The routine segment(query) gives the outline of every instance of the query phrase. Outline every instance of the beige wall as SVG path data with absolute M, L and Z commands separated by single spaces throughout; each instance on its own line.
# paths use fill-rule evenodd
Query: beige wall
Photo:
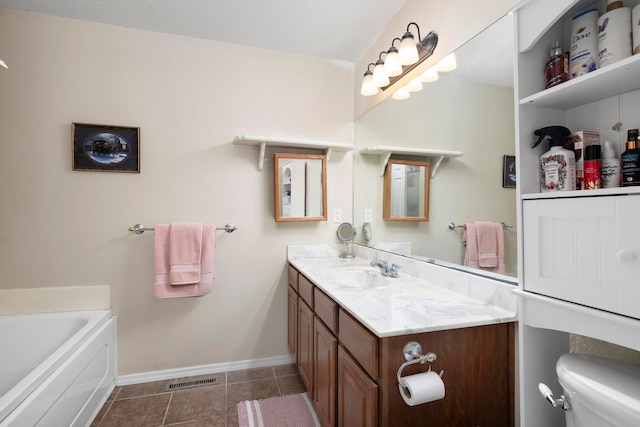
M 119 318 L 119 372 L 124 374 L 286 355 L 286 244 L 335 242 L 336 223 L 275 223 L 273 219 L 272 160 L 267 161 L 263 173 L 257 170 L 258 149 L 231 145 L 233 137 L 240 134 L 352 143 L 353 87 L 353 64 L 266 50 L 45 16 L 0 8 L 0 51 L 10 70 L 0 70 L 0 143 L 2 147 L 0 174 L 0 255 L 1 289 L 110 285 L 112 309 Z M 202 298 L 158 300 L 151 295 L 153 234 L 134 235 L 126 229 L 139 221 L 149 226 L 172 221 L 234 222 L 240 229 L 232 234 L 217 232 L 216 257 L 217 278 L 212 293 Z M 141 127 L 141 174 L 71 171 L 71 125 L 72 121 Z M 352 154 L 334 153 L 328 164 L 328 208 L 342 207 L 344 218 L 351 218 Z
M 407 0 L 405 4 L 378 36 L 355 64 L 354 77 L 355 117 L 359 117 L 382 100 L 392 95 L 393 91 L 433 65 L 477 34 L 506 14 L 508 10 L 523 1 L 513 0 L 497 0 L 483 1 L 455 0 L 441 1 Z M 392 40 L 397 37 L 402 37 L 410 22 L 414 22 L 419 25 L 422 39 L 431 31 L 437 32 L 439 39 L 438 44 L 432 56 L 409 73 L 400 81 L 393 86 L 393 90 L 380 91 L 377 95 L 368 97 L 360 96 L 360 88 L 363 76 L 369 63 L 375 63 L 381 51 L 386 51 L 391 45 Z M 410 29 L 416 39 L 418 35 L 414 25 Z M 399 46 L 397 41 L 395 47 Z

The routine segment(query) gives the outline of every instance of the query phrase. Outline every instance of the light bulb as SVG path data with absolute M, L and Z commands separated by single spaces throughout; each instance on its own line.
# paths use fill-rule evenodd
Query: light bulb
M 413 79 L 407 84 L 406 89 L 410 92 L 416 92 L 422 90 L 423 88 L 422 82 L 419 77 Z
M 384 63 L 384 67 L 386 72 L 389 77 L 393 77 L 402 74 L 402 66 L 399 59 L 398 50 L 392 46 L 387 52 Z
M 376 63 L 375 68 L 374 66 L 373 74 L 372 78 L 374 83 L 379 87 L 383 87 L 389 85 L 390 81 L 388 76 L 385 71 L 384 67 L 384 63 L 380 58 Z
M 454 53 L 452 53 L 447 56 L 438 62 L 435 66 L 436 70 L 441 72 L 445 72 L 454 70 L 457 66 L 456 58 Z
M 409 98 L 410 97 L 410 93 L 406 87 L 401 87 L 403 88 L 398 89 L 392 96 L 393 99 L 400 100 L 404 100 Z
M 438 71 L 435 68 L 429 68 L 419 76 L 422 82 L 433 82 L 439 79 Z
M 409 65 L 413 64 L 417 62 L 419 58 L 417 47 L 413 36 L 410 32 L 406 32 L 402 37 L 401 44 L 399 50 L 399 57 L 401 65 Z
M 361 95 L 366 96 L 370 96 L 378 94 L 378 88 L 373 81 L 371 72 L 367 71 L 364 76 L 362 83 L 361 90 Z

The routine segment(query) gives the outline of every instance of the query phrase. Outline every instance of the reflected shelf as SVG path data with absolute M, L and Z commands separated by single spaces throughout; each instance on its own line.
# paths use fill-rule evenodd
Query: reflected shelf
M 380 155 L 380 160 L 381 176 L 383 176 L 388 162 L 392 154 L 399 154 L 408 156 L 433 158 L 435 159 L 431 166 L 431 178 L 434 178 L 441 163 L 444 159 L 459 157 L 463 155 L 462 151 L 457 151 L 434 149 L 428 149 L 404 147 L 384 146 L 374 146 L 361 149 L 359 153 L 367 155 Z
M 265 151 L 266 147 L 295 148 L 306 149 L 325 150 L 326 160 L 328 162 L 333 151 L 340 152 L 345 152 L 353 150 L 353 145 L 344 143 L 324 142 L 293 140 L 255 136 L 244 135 L 234 136 L 233 144 L 236 145 L 256 146 L 260 148 L 258 163 L 258 170 L 263 171 Z

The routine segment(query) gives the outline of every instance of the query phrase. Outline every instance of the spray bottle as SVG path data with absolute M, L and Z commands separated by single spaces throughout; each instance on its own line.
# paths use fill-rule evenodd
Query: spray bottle
M 541 192 L 566 191 L 574 190 L 576 188 L 575 159 L 575 154 L 570 150 L 563 148 L 565 138 L 571 135 L 571 131 L 565 127 L 561 126 L 550 126 L 539 129 L 533 133 L 539 138 L 534 144 L 532 148 L 537 147 L 544 139 L 549 138 L 549 151 L 545 152 L 540 158 L 540 172 Z

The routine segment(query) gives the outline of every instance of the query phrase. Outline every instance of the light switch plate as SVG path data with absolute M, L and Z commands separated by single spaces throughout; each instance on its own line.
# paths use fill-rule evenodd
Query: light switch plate
M 365 208 L 364 211 L 364 222 L 367 223 L 371 223 L 373 214 L 372 213 L 372 209 L 370 208 Z
M 342 212 L 341 208 L 334 208 L 333 211 L 333 221 L 334 223 L 338 223 L 342 222 Z

